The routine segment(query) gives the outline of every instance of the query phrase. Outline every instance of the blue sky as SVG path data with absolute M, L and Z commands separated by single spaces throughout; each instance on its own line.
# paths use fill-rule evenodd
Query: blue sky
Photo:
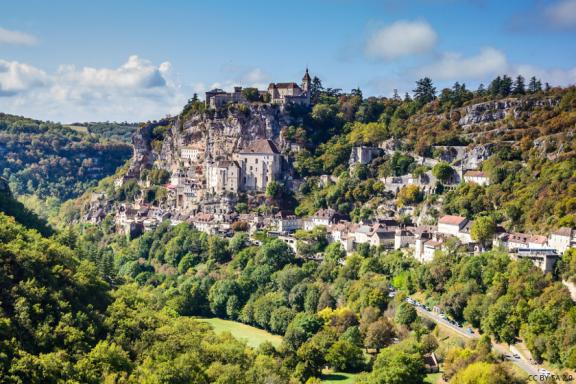
M 65 122 L 105 120 L 145 120 L 176 113 L 192 94 L 217 86 L 228 88 L 236 84 L 262 87 L 271 81 L 299 81 L 306 66 L 323 80 L 324 86 L 348 90 L 359 85 L 366 95 L 389 96 L 395 88 L 402 93 L 412 90 L 415 79 L 429 75 L 439 88 L 463 81 L 473 89 L 500 73 L 534 75 L 554 85 L 576 84 L 576 0 L 515 0 L 501 1 L 479 0 L 365 0 L 217 1 L 94 1 L 18 1 L 4 2 L 0 16 L 0 111 Z

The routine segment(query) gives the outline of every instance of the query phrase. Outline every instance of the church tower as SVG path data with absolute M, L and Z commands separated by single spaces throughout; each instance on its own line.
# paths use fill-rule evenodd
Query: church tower
M 306 68 L 305 74 L 302 80 L 302 90 L 305 92 L 309 92 L 311 88 L 311 79 L 309 75 L 308 68 Z
M 306 104 L 308 107 L 311 103 L 311 83 L 312 83 L 308 70 L 308 68 L 306 68 L 305 74 L 302 80 L 302 89 L 305 95 L 306 99 Z

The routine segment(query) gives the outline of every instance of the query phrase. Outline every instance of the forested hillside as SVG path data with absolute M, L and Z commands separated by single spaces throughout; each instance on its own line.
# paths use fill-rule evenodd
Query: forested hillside
M 296 108 L 292 113 L 302 118 L 302 124 L 288 127 L 283 136 L 303 148 L 294 153 L 294 166 L 300 175 L 308 177 L 298 195 L 299 205 L 295 211 L 302 215 L 311 214 L 321 208 L 331 207 L 357 220 L 372 218 L 382 204 L 394 197 L 382 183 L 388 178 L 411 174 L 418 178 L 433 167 L 421 164 L 418 156 L 442 162 L 447 180 L 457 170 L 444 161 L 450 154 L 446 146 L 467 148 L 471 149 L 479 145 L 489 145 L 493 156 L 482 164 L 482 170 L 490 176 L 491 184 L 487 187 L 464 185 L 446 195 L 438 211 L 438 196 L 429 196 L 421 205 L 423 196 L 417 188 L 407 189 L 400 195 L 404 204 L 433 207 L 439 213 L 459 214 L 471 218 L 491 213 L 510 230 L 545 231 L 563 226 L 574 226 L 576 212 L 574 182 L 576 167 L 576 88 L 542 88 L 538 80 L 532 78 L 526 87 L 521 76 L 514 81 L 506 76 L 495 78 L 487 89 L 482 86 L 476 91 L 469 91 L 464 84 L 456 83 L 453 87 L 437 92 L 429 78 L 418 81 L 413 98 L 408 95 L 404 98 L 364 98 L 359 88 L 349 93 L 323 88 L 319 79 L 314 82 L 315 104 L 310 112 Z M 378 146 L 383 143 L 389 147 L 385 156 L 379 157 L 367 165 L 358 165 L 347 173 L 351 148 L 360 145 Z M 333 183 L 319 182 L 318 175 L 331 174 L 339 179 Z
M 9 180 L 13 194 L 17 196 L 26 195 L 33 195 L 42 200 L 51 198 L 61 202 L 79 195 L 89 187 L 96 185 L 98 180 L 115 172 L 116 168 L 122 165 L 132 154 L 131 147 L 125 143 L 107 140 L 96 134 L 89 134 L 68 128 L 56 123 L 44 122 L 0 113 L 0 168 L 4 177 Z

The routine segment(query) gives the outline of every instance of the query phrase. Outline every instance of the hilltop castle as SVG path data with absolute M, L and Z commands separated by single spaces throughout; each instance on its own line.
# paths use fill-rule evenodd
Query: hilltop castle
M 294 104 L 309 106 L 311 99 L 311 78 L 307 68 L 300 85 L 293 82 L 285 83 L 270 83 L 267 90 L 259 90 L 260 97 L 264 100 L 269 100 L 270 103 L 279 105 Z M 243 88 L 237 85 L 231 93 L 217 88 L 210 91 L 206 92 L 206 106 L 210 108 L 217 109 L 228 103 L 240 103 L 248 101 L 243 94 Z

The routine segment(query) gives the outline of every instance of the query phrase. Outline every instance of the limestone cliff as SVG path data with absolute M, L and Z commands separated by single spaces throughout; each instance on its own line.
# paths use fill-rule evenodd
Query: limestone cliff
M 284 109 L 276 105 L 264 104 L 254 104 L 249 106 L 233 107 L 216 112 L 210 110 L 202 113 L 195 113 L 185 120 L 179 117 L 143 126 L 133 135 L 134 155 L 130 169 L 137 173 L 143 168 L 150 168 L 155 161 L 160 168 L 173 169 L 178 164 L 182 146 L 199 146 L 204 153 L 204 158 L 221 159 L 230 158 L 231 154 L 249 145 L 253 141 L 260 139 L 271 139 L 281 150 L 286 144 L 282 139 L 280 133 L 282 128 L 291 124 L 293 120 Z M 155 127 L 161 125 L 167 126 L 167 131 L 161 141 L 160 149 L 151 143 L 155 139 L 152 133 Z
M 519 114 L 524 112 L 529 113 L 536 107 L 553 107 L 557 104 L 559 100 L 551 98 L 541 99 L 525 99 L 510 98 L 501 100 L 474 104 L 464 108 L 461 112 L 462 116 L 459 121 L 460 125 L 465 128 L 473 126 L 475 124 L 487 123 L 501 120 L 509 116 L 513 116 L 514 118 L 518 118 Z

